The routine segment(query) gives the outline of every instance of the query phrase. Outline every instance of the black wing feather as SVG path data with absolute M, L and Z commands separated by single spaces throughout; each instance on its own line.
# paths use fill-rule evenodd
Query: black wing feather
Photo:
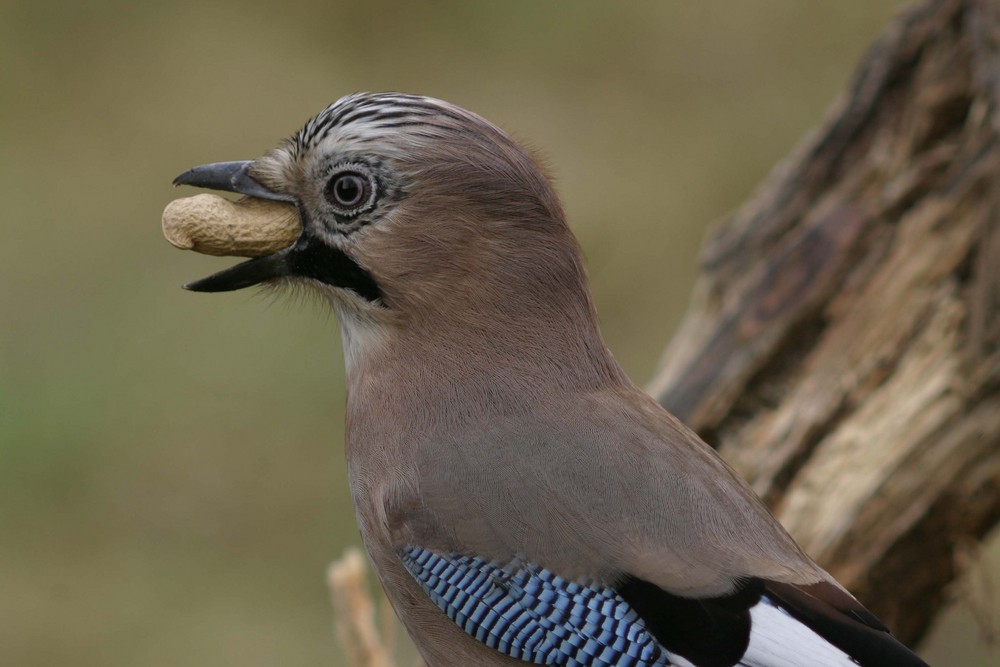
M 667 650 L 682 656 L 700 667 L 731 667 L 739 664 L 748 647 L 752 630 L 751 608 L 767 596 L 772 602 L 865 667 L 928 667 L 923 661 L 892 636 L 882 622 L 847 593 L 828 582 L 800 586 L 753 578 L 744 580 L 733 594 L 718 598 L 692 599 L 674 595 L 644 580 L 629 576 L 617 587 L 618 592 L 643 619 L 651 633 Z

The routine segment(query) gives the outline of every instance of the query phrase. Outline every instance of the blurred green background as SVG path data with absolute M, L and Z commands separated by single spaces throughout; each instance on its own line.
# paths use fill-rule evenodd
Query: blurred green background
M 332 637 L 323 568 L 358 539 L 344 471 L 342 362 L 335 322 L 322 306 L 241 292 L 212 296 L 183 292 L 179 284 L 234 262 L 175 251 L 160 237 L 159 214 L 169 199 L 194 192 L 171 190 L 170 179 L 195 163 L 256 157 L 334 99 L 357 90 L 403 90 L 441 97 L 478 111 L 546 154 L 586 254 L 606 338 L 633 377 L 645 382 L 685 307 L 706 226 L 743 202 L 771 168 L 817 123 L 869 43 L 899 7 L 899 1 L 612 2 L 289 2 L 133 2 L 98 0 L 85 3 L 6 0 L 0 4 L 0 201 L 4 202 L 0 273 L 0 661 L 6 665 L 342 664 Z M 984 647 L 966 603 L 944 616 L 923 651 L 938 664 L 996 665 L 999 654 Z

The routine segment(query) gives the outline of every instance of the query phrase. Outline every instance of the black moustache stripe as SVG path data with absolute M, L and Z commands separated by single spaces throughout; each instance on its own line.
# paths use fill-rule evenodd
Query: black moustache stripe
M 310 240 L 307 244 L 294 250 L 288 257 L 290 275 L 310 278 L 328 285 L 353 291 L 366 300 L 372 302 L 382 300 L 383 293 L 371 274 L 359 265 L 341 250 L 327 245 L 317 240 Z

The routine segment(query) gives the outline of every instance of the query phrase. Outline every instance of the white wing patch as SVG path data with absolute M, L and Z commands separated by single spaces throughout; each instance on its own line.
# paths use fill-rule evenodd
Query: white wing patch
M 858 663 L 841 650 L 764 597 L 750 609 L 751 617 L 751 631 L 749 645 L 739 664 L 748 667 L 800 667 L 804 665 L 815 667 L 857 667 Z

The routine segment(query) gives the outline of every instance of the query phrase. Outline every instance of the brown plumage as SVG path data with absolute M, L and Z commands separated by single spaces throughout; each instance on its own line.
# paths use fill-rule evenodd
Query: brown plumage
M 304 232 L 295 246 L 195 283 L 191 288 L 218 291 L 268 280 L 303 280 L 324 294 L 338 314 L 347 364 L 347 457 L 352 491 L 362 538 L 391 601 L 430 667 L 449 665 L 517 665 L 518 650 L 489 638 L 495 621 L 469 620 L 449 596 L 474 601 L 484 613 L 516 599 L 499 621 L 540 628 L 549 621 L 524 593 L 550 573 L 637 614 L 637 625 L 655 648 L 645 662 L 629 662 L 612 651 L 593 664 L 762 664 L 801 639 L 803 648 L 778 664 L 815 654 L 815 664 L 851 664 L 844 652 L 863 664 L 923 664 L 887 634 L 876 619 L 805 555 L 739 477 L 706 444 L 631 383 L 600 337 L 578 247 L 548 180 L 531 155 L 488 121 L 457 107 L 430 98 L 387 94 L 350 96 L 331 106 L 282 147 L 239 169 L 277 197 L 297 202 Z M 458 573 L 490 572 L 489 595 L 423 576 L 411 557 L 415 552 L 435 564 L 455 563 Z M 543 664 L 577 664 L 566 646 L 527 658 Z M 562 618 L 553 632 L 583 635 L 594 630 Z M 189 176 L 184 182 L 219 186 L 217 180 Z

